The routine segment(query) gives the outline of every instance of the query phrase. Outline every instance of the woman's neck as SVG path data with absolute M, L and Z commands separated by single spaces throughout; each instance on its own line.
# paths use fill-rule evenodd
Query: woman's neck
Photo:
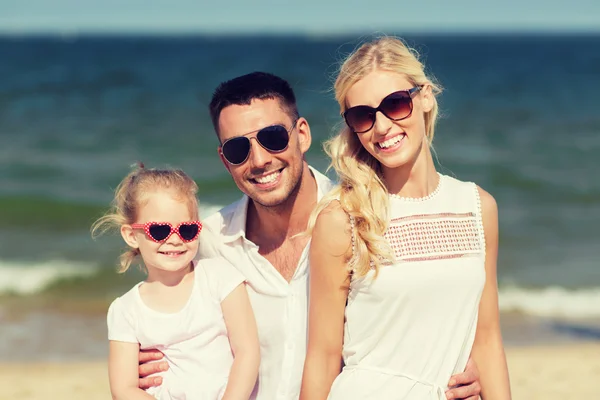
M 411 198 L 422 198 L 427 196 L 435 190 L 439 182 L 439 175 L 436 170 L 430 148 L 425 143 L 415 161 L 397 168 L 383 168 L 383 174 L 384 182 L 389 193 L 402 197 Z

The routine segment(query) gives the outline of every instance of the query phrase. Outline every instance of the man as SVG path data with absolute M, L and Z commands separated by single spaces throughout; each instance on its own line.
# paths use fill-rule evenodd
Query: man
M 200 239 L 199 258 L 219 255 L 226 258 L 246 276 L 248 291 L 256 317 L 261 345 L 261 362 L 258 381 L 251 398 L 260 400 L 297 399 L 299 395 L 307 341 L 308 253 L 309 238 L 298 234 L 305 231 L 310 214 L 320 198 L 332 188 L 333 184 L 327 177 L 308 166 L 304 156 L 311 144 L 311 132 L 307 120 L 299 116 L 293 91 L 285 80 L 267 73 L 255 72 L 225 82 L 218 86 L 210 104 L 211 118 L 220 143 L 219 152 L 222 161 L 238 187 L 245 195 L 239 200 L 206 219 Z M 449 391 L 448 398 L 476 399 L 480 393 L 476 367 L 470 367 L 467 372 L 453 377 L 450 386 L 468 384 Z M 140 355 L 140 376 L 144 377 L 166 368 L 165 363 L 143 363 L 161 358 L 159 352 L 145 352 Z M 146 387 L 157 384 L 156 378 L 141 378 L 140 387 Z

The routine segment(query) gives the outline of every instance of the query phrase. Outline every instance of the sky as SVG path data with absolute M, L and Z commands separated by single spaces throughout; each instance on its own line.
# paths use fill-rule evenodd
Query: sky
M 157 34 L 230 33 L 279 33 L 334 34 L 369 32 L 418 32 L 528 31 L 561 32 L 600 32 L 600 0 L 505 0 L 501 1 L 469 0 L 212 0 L 0 0 L 0 33 L 17 34 L 45 33 L 56 34 L 85 33 Z

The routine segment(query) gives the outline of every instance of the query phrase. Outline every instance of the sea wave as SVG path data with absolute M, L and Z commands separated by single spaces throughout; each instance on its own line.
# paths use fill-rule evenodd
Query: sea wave
M 106 291 L 123 290 L 143 278 L 142 274 L 134 271 L 126 277 L 116 273 L 115 266 L 99 265 L 83 262 L 60 260 L 29 263 L 0 260 L 0 295 L 15 294 L 25 296 L 40 294 L 59 286 L 63 292 L 75 288 L 86 292 L 91 296 L 106 294 Z M 550 318 L 600 318 L 600 287 L 569 289 L 558 286 L 539 288 L 527 288 L 512 285 L 499 287 L 499 307 L 502 312 L 518 312 L 529 315 Z
M 554 286 L 537 289 L 514 286 L 500 288 L 499 297 L 499 302 L 500 310 L 504 312 L 520 312 L 525 314 L 543 317 L 572 318 L 600 318 L 600 287 L 569 289 L 558 286 Z
M 61 260 L 51 260 L 46 262 L 28 263 L 20 262 L 0 261 L 0 294 L 32 295 L 42 292 L 49 287 L 57 282 L 75 278 L 90 278 L 97 274 L 99 270 L 99 266 L 87 263 Z

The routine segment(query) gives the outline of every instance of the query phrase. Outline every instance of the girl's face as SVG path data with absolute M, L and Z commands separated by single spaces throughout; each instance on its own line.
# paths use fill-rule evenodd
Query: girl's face
M 139 249 L 145 265 L 149 273 L 157 270 L 171 272 L 180 271 L 188 267 L 196 255 L 199 247 L 199 242 L 197 237 L 192 241 L 186 242 L 174 231 L 165 241 L 157 242 L 148 237 L 144 230 L 139 228 L 133 228 L 129 225 L 124 225 L 121 230 L 123 238 L 131 247 Z M 170 223 L 175 229 L 180 223 L 193 221 L 197 219 L 196 211 L 189 202 L 179 198 L 172 192 L 162 190 L 148 194 L 143 200 L 139 207 L 137 224 L 145 224 L 151 222 Z
M 381 163 L 384 170 L 402 167 L 408 164 L 412 165 L 420 153 L 424 145 L 427 147 L 424 114 L 432 109 L 433 103 L 430 85 L 425 85 L 422 89 L 414 94 L 412 100 L 412 112 L 407 118 L 397 121 L 391 120 L 381 112 L 375 113 L 375 121 L 372 128 L 365 132 L 356 134 L 363 147 L 375 158 Z M 346 95 L 346 103 L 347 109 L 355 106 L 364 105 L 376 108 L 380 105 L 383 99 L 395 92 L 412 89 L 415 85 L 410 82 L 404 75 L 387 71 L 374 70 L 351 87 Z

